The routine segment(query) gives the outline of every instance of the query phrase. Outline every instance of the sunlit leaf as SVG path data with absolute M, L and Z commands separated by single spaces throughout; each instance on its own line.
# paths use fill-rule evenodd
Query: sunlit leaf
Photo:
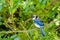
M 21 38 L 18 37 L 14 38 L 14 40 L 21 40 L 19 39 Z
M 43 0 L 39 0 L 40 4 Z
M 0 1 L 0 12 L 2 9 L 2 3 Z
M 18 35 L 12 35 L 11 38 L 14 38 Z
M 16 1 L 10 0 L 11 4 L 10 5 L 10 14 L 13 14 L 17 9 L 19 5 L 20 0 L 19 2 L 18 0 Z

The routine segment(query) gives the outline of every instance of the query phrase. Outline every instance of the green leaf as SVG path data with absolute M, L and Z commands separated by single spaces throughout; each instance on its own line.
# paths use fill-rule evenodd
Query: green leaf
M 29 8 L 28 6 L 25 10 L 26 14 L 27 13 L 29 12 Z
M 2 22 L 0 22 L 0 25 L 2 25 Z
M 39 0 L 40 4 L 43 0 Z
M 2 21 L 2 17 L 0 15 L 0 21 Z
M 11 5 L 10 8 L 10 14 L 13 14 L 17 9 L 19 5 L 19 2 L 21 1 L 15 0 L 17 1 L 10 0 Z
M 18 37 L 14 38 L 14 40 L 21 40 L 19 39 L 21 38 Z
M 0 12 L 2 9 L 2 3 L 0 3 Z
M 14 38 L 18 35 L 12 35 L 11 38 Z
M 46 4 L 47 0 L 45 0 L 40 3 L 40 8 L 43 8 Z
M 35 9 L 34 6 L 35 5 L 30 5 L 30 7 L 33 11 Z
M 56 13 L 57 13 L 57 8 L 57 7 L 53 9 L 55 10 L 51 10 L 49 16 L 50 14 L 50 18 L 54 18 Z

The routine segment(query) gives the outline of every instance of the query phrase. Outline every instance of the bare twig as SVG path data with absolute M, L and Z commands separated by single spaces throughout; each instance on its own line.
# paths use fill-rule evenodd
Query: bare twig
M 35 30 L 39 30 L 36 28 L 31 30 L 26 30 L 20 31 L 22 30 L 14 31 L 0 31 L 0 33 L 11 33 L 16 32 L 14 33 L 19 32 L 29 32 Z
M 28 19 L 24 22 L 21 24 L 25 26 L 27 22 L 28 22 L 32 19 L 30 18 Z

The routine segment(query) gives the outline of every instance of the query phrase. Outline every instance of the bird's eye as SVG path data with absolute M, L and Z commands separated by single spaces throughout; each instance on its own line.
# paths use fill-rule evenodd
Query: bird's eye
M 38 18 L 38 16 L 35 17 Z

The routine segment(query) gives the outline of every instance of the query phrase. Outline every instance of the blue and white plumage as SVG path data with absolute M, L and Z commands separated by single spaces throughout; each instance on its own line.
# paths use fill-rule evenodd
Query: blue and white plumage
M 38 16 L 34 15 L 33 16 L 33 21 L 35 26 L 39 28 L 40 28 L 41 33 L 44 37 L 45 35 L 45 33 L 43 27 L 44 25 L 42 21 L 40 20 L 39 20 Z

